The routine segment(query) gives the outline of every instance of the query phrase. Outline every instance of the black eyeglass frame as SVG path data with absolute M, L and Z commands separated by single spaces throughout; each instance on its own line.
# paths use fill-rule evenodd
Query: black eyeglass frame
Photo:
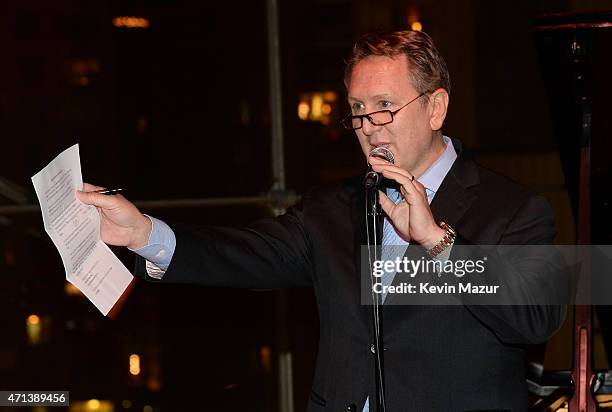
M 410 104 L 426 94 L 427 93 L 422 93 L 417 96 L 401 107 L 394 111 L 388 110 L 382 110 L 359 115 L 353 115 L 350 113 L 341 119 L 340 121 L 344 128 L 351 130 L 358 130 L 362 128 L 363 124 L 364 118 L 367 118 L 370 123 L 375 126 L 380 126 L 392 123 L 396 114 L 401 110 Z M 378 113 L 382 113 L 387 111 L 391 116 L 391 120 L 387 122 L 381 123 L 375 122 L 371 116 Z M 360 127 L 352 127 L 353 119 L 360 119 Z

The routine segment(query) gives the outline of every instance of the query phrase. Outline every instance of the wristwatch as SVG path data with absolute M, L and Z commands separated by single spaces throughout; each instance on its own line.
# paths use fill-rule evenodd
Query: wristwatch
M 456 238 L 456 231 L 449 225 L 445 222 L 441 221 L 439 225 L 445 232 L 444 237 L 434 246 L 426 251 L 427 255 L 431 258 L 434 258 L 451 245 L 452 245 Z

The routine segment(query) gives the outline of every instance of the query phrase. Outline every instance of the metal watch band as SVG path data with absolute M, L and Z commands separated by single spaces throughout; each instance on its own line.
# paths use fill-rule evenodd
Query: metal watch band
M 440 254 L 444 250 L 450 246 L 455 241 L 456 237 L 456 233 L 454 229 L 449 225 L 442 221 L 441 221 L 439 225 L 445 232 L 444 237 L 434 246 L 426 251 L 427 255 L 431 258 L 434 258 Z

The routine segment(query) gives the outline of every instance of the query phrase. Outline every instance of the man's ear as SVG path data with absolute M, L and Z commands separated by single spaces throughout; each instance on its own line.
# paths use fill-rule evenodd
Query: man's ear
M 441 129 L 445 119 L 449 102 L 449 96 L 446 90 L 442 88 L 439 88 L 431 94 L 429 98 L 430 116 L 430 125 L 432 130 L 436 131 Z

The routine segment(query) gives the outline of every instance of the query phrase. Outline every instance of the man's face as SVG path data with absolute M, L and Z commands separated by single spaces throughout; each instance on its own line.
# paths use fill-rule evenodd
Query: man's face
M 393 122 L 382 126 L 373 126 L 367 118 L 363 118 L 363 127 L 355 131 L 366 158 L 372 149 L 379 146 L 385 146 L 395 154 L 395 164 L 418 177 L 433 163 L 442 152 L 444 147 L 439 135 L 432 128 L 431 120 L 432 114 L 431 105 L 423 102 L 427 97 L 423 96 L 396 113 Z M 406 55 L 401 55 L 394 58 L 379 56 L 370 56 L 356 64 L 353 69 L 348 88 L 348 99 L 353 115 L 365 114 L 381 110 L 395 111 L 419 95 L 411 83 Z

